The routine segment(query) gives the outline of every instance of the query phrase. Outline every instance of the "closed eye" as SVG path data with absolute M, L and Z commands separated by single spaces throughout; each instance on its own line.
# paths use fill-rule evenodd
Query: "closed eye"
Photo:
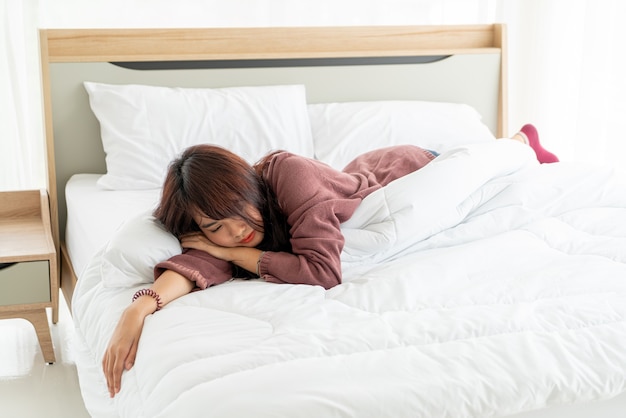
M 201 225 L 202 230 L 203 229 L 208 229 L 213 227 L 216 226 L 215 228 L 210 230 L 210 232 L 214 233 L 218 231 L 221 227 L 221 225 L 216 221 L 212 222 L 211 222 Z

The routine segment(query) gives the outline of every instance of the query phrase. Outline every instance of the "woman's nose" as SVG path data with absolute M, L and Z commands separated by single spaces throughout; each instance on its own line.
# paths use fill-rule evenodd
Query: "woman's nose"
M 235 239 L 242 239 L 244 235 L 245 229 L 245 225 L 243 224 L 239 225 L 234 226 L 233 231 L 233 235 Z

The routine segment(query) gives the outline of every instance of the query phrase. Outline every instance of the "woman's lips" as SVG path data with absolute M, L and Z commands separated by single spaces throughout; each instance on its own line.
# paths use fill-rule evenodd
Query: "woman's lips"
M 252 231 L 249 235 L 243 238 L 240 242 L 241 243 L 245 244 L 251 242 L 253 239 L 255 235 L 255 231 Z

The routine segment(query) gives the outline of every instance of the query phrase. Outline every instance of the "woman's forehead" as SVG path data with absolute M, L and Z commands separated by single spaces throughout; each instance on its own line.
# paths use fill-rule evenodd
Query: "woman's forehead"
M 191 210 L 191 214 L 194 220 L 198 223 L 210 221 L 214 221 L 217 219 L 214 219 L 208 216 L 202 211 L 198 209 Z
M 207 215 L 207 213 L 198 207 L 195 207 L 190 210 L 190 213 L 195 222 L 199 224 L 204 223 L 216 221 L 220 221 L 226 219 L 242 219 L 242 216 L 236 214 L 237 212 L 231 214 L 227 214 L 223 216 L 216 217 Z M 254 208 L 250 203 L 246 203 L 243 208 L 244 212 L 253 216 L 260 216 L 259 211 L 254 209 Z

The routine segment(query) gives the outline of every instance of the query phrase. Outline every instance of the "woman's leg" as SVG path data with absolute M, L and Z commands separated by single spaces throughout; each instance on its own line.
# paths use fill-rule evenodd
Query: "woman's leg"
M 525 143 L 533 149 L 540 163 L 552 163 L 560 161 L 557 156 L 543 148 L 540 142 L 538 133 L 535 127 L 531 124 L 526 124 L 511 138 Z

